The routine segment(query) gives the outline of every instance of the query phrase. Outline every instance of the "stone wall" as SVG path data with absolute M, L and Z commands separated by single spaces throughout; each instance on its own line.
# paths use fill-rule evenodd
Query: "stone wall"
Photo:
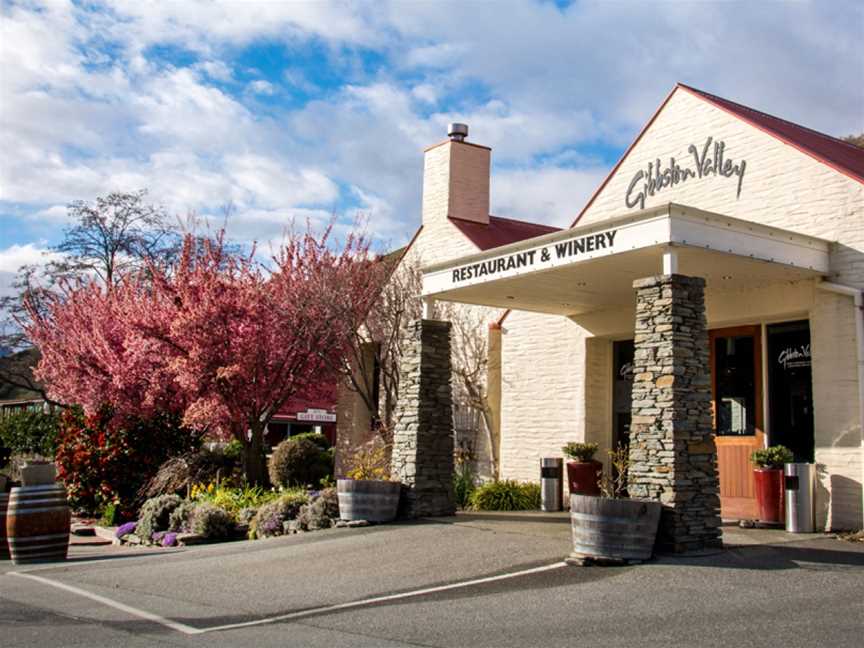
M 400 517 L 412 517 L 450 515 L 455 513 L 452 482 L 453 470 L 453 430 L 450 351 L 451 329 L 449 321 L 417 320 L 408 327 L 406 351 L 403 359 L 399 401 L 395 411 L 392 463 L 393 476 L 399 478 L 403 485 L 400 503 Z
M 629 493 L 633 497 L 646 497 L 663 503 L 658 544 L 661 548 L 674 551 L 687 551 L 720 545 L 719 492 L 716 453 L 712 427 L 709 351 L 704 304 L 704 279 L 679 275 L 666 275 L 634 281 L 637 292 L 635 335 L 634 375 L 630 437 Z

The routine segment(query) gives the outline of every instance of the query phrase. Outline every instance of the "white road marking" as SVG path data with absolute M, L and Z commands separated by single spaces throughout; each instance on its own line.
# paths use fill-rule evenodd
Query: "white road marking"
M 137 617 L 145 619 L 185 634 L 190 635 L 202 634 L 203 630 L 165 618 L 159 615 L 135 608 L 100 595 L 66 584 L 29 573 L 11 572 L 6 575 L 33 580 L 89 599 Z
M 89 599 L 110 607 L 164 626 L 187 635 L 195 635 L 274 623 L 325 613 L 367 606 L 385 602 L 416 597 L 535 574 L 568 566 L 565 562 L 557 562 L 547 565 L 498 575 L 394 594 L 304 610 L 250 621 L 203 628 L 196 628 L 113 600 L 76 587 L 29 573 L 11 572 L 7 575 L 36 581 Z
M 295 619 L 330 612 L 371 605 L 383 602 L 391 601 L 414 597 L 487 583 L 553 570 L 567 566 L 566 562 L 558 562 L 552 564 L 530 569 L 477 579 L 390 595 L 370 598 L 356 601 L 310 609 L 252 621 L 205 628 L 202 632 L 215 632 L 266 624 Z

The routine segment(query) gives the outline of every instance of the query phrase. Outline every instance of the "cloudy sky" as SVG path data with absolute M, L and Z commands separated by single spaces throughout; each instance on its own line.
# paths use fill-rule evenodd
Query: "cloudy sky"
M 472 141 L 493 146 L 492 213 L 560 225 L 570 222 L 591 192 L 677 80 L 838 136 L 864 131 L 864 5 L 859 2 L 568 2 L 564 1 L 358 2 L 131 0 L 44 3 L 0 1 L 0 284 L 21 264 L 32 261 L 61 236 L 69 201 L 142 188 L 175 214 L 217 214 L 232 204 L 230 235 L 241 241 L 277 240 L 291 219 L 325 220 L 333 213 L 345 223 L 361 211 L 378 240 L 389 246 L 404 243 L 419 223 L 422 148 L 443 139 L 448 121 L 469 122 Z

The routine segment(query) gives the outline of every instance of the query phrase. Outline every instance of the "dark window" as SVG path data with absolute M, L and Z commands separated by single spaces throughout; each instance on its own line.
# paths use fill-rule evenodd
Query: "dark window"
M 717 434 L 738 436 L 755 434 L 756 397 L 755 368 L 756 364 L 754 338 L 748 335 L 740 336 L 731 336 L 714 338 L 714 352 L 716 372 L 716 402 Z
M 616 448 L 620 445 L 628 446 L 629 442 L 629 436 L 631 417 L 633 374 L 634 346 L 633 340 L 613 342 L 613 447 Z
M 812 400 L 812 377 L 809 322 L 805 320 L 767 326 L 768 362 L 770 443 L 784 445 L 794 452 L 796 462 L 810 462 L 814 461 L 814 430 Z

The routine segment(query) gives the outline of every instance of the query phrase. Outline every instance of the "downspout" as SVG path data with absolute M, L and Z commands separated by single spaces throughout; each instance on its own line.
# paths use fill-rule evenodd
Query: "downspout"
M 856 336 L 857 346 L 858 390 L 859 420 L 862 453 L 864 450 L 864 290 L 824 281 L 817 284 L 821 289 L 838 294 L 844 295 L 852 298 L 854 302 Z M 864 467 L 862 467 L 862 481 L 864 481 Z

